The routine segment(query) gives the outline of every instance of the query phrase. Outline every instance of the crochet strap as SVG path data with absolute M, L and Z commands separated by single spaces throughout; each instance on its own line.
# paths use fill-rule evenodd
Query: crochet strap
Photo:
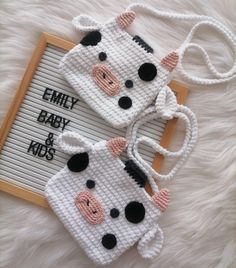
M 128 157 L 134 161 L 145 173 L 149 175 L 150 183 L 153 189 L 154 193 L 156 189 L 156 184 L 153 178 L 159 180 L 169 180 L 173 179 L 176 173 L 180 168 L 192 150 L 196 142 L 197 138 L 197 130 L 198 130 L 196 117 L 192 111 L 185 106 L 176 104 L 174 109 L 173 101 L 170 101 L 172 109 L 169 109 L 168 104 L 162 105 L 162 103 L 166 101 L 166 94 L 162 94 L 162 92 L 159 93 L 160 97 L 156 99 L 156 108 L 155 106 L 150 107 L 139 116 L 128 128 L 126 137 L 129 142 L 127 150 Z M 174 152 L 170 151 L 163 147 L 154 140 L 150 138 L 145 136 L 137 137 L 137 133 L 140 126 L 149 121 L 155 119 L 161 118 L 166 120 L 166 111 L 168 111 L 168 119 L 175 118 L 179 118 L 184 122 L 186 129 L 186 133 L 184 141 L 181 148 L 177 151 Z M 159 153 L 166 157 L 177 158 L 177 162 L 170 172 L 167 174 L 161 174 L 152 168 L 141 156 L 138 151 L 139 143 L 144 143 L 153 148 L 155 152 Z M 167 86 L 161 91 L 172 91 Z M 164 109 L 157 111 L 157 107 L 162 106 Z M 176 96 L 171 94 L 172 98 Z
M 192 14 L 185 14 L 170 12 L 160 11 L 150 6 L 143 4 L 138 3 L 134 3 L 129 6 L 127 10 L 137 11 L 142 10 L 146 11 L 153 15 L 157 17 L 162 18 L 173 20 L 193 21 L 197 22 L 192 28 L 187 37 L 180 47 L 177 50 L 179 57 L 179 63 L 177 69 L 185 78 L 192 82 L 199 84 L 216 84 L 228 81 L 236 77 L 236 37 L 225 25 L 213 18 L 208 16 Z M 206 50 L 201 46 L 197 44 L 192 42 L 196 32 L 205 27 L 211 27 L 224 37 L 224 38 L 229 45 L 232 50 L 234 59 L 233 64 L 230 70 L 225 72 L 220 72 L 214 67 Z M 195 76 L 190 74 L 184 69 L 183 64 L 183 59 L 186 53 L 190 48 L 196 49 L 200 52 L 209 71 L 213 76 L 213 78 L 203 78 Z

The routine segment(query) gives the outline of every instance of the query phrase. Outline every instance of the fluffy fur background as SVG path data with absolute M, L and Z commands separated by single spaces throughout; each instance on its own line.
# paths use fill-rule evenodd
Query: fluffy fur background
M 197 115 L 199 123 L 199 142 L 184 167 L 178 174 L 175 181 L 168 185 L 172 193 L 172 200 L 168 211 L 163 215 L 160 224 L 165 234 L 165 245 L 160 256 L 151 263 L 140 258 L 134 248 L 122 256 L 117 262 L 113 263 L 110 267 L 164 268 L 181 267 L 187 268 L 236 267 L 235 255 L 236 251 L 236 80 L 219 86 L 203 87 L 189 85 L 190 92 L 187 104 Z M 87 13 L 93 16 L 98 20 L 104 21 L 122 11 L 131 2 L 124 0 L 94 1 L 80 0 L 76 1 L 10 0 L 1 0 L 0 5 L 0 53 L 1 57 L 0 70 L 0 114 L 2 119 L 12 99 L 41 32 L 46 31 L 77 42 L 82 36 L 74 30 L 70 22 L 72 18 L 80 13 Z M 71 268 L 94 267 L 91 262 L 80 249 L 54 215 L 48 211 L 18 199 L 2 193 L 0 197 L 1 205 L 0 228 L 0 267 L 9 268 Z M 166 22 L 145 16 L 139 16 L 136 25 L 131 28 L 132 32 L 138 33 L 151 43 L 160 58 L 180 44 L 190 28 L 188 23 Z M 160 9 L 187 13 L 190 12 L 210 15 L 224 22 L 236 35 L 236 0 L 190 1 L 185 0 L 179 1 L 157 0 L 159 1 L 144 1 Z M 198 39 L 208 50 L 219 70 L 223 70 L 229 68 L 232 61 L 232 54 L 215 34 L 209 30 Z M 205 69 L 200 58 L 193 54 L 188 61 L 188 69 L 198 74 L 204 73 Z

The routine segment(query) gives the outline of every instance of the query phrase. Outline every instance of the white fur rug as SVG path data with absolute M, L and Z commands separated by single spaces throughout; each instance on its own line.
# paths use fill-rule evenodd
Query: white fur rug
M 229 83 L 210 87 L 190 86 L 190 92 L 187 104 L 198 116 L 200 134 L 198 144 L 185 165 L 172 183 L 168 186 L 172 192 L 172 200 L 168 211 L 163 215 L 160 224 L 165 234 L 165 245 L 160 256 L 151 263 L 140 258 L 134 248 L 109 267 L 162 268 L 200 268 L 217 268 L 236 267 L 236 123 L 236 80 Z M 1 92 L 0 107 L 1 119 L 5 114 L 41 32 L 46 31 L 78 42 L 81 36 L 75 32 L 70 22 L 73 16 L 83 13 L 87 13 L 102 21 L 122 11 L 131 2 L 124 0 L 95 1 L 79 0 L 75 1 L 11 0 L 0 0 L 0 53 L 1 57 L 0 70 L 0 88 Z M 84 254 L 53 214 L 46 210 L 2 193 L 0 197 L 1 205 L 0 230 L 0 267 L 9 268 L 71 268 L 94 267 L 90 260 Z M 149 40 L 154 49 L 160 52 L 160 57 L 178 46 L 187 34 L 190 24 L 158 22 L 155 18 L 148 18 L 143 16 L 132 30 Z M 147 1 L 158 9 L 171 10 L 179 12 L 190 12 L 210 15 L 224 22 L 236 35 L 236 0 L 190 1 L 186 0 L 178 1 L 157 0 L 159 1 Z M 230 53 L 216 36 L 208 32 L 201 40 L 207 48 L 213 60 L 220 70 L 229 67 L 232 61 Z M 196 56 L 191 62 L 188 69 L 200 74 L 205 70 Z

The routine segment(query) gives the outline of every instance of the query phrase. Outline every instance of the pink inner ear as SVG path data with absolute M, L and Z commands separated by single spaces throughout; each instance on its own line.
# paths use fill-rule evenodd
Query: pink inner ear
M 176 66 L 178 62 L 179 56 L 176 52 L 172 52 L 169 54 L 161 60 L 161 65 L 165 68 L 171 72 Z
M 134 21 L 135 17 L 135 12 L 131 11 L 127 11 L 119 15 L 116 19 L 117 23 L 121 29 L 123 29 L 127 27 Z
M 159 192 L 155 193 L 152 197 L 152 199 L 156 206 L 163 212 L 165 211 L 168 206 L 169 201 L 170 197 L 170 193 L 168 189 L 164 188 Z
M 118 138 L 114 138 L 107 141 L 107 144 L 108 148 L 114 157 L 116 157 L 120 155 L 124 150 L 126 148 L 127 142 L 125 138 L 121 137 L 116 137 Z

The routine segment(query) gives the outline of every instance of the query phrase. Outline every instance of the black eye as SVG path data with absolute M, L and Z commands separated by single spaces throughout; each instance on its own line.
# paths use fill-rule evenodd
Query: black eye
M 110 216 L 113 218 L 117 218 L 118 217 L 120 213 L 118 209 L 114 208 L 110 210 Z
M 141 65 L 138 71 L 138 74 L 141 80 L 146 81 L 151 81 L 155 78 L 157 74 L 157 70 L 154 64 L 150 63 L 145 63 Z
M 132 80 L 128 80 L 125 82 L 125 86 L 128 88 L 132 88 L 133 86 L 133 81 Z
M 105 61 L 107 58 L 107 54 L 104 52 L 100 52 L 99 55 L 99 60 L 101 61 Z
M 91 180 L 87 180 L 86 184 L 87 188 L 91 189 L 95 187 L 95 181 Z

